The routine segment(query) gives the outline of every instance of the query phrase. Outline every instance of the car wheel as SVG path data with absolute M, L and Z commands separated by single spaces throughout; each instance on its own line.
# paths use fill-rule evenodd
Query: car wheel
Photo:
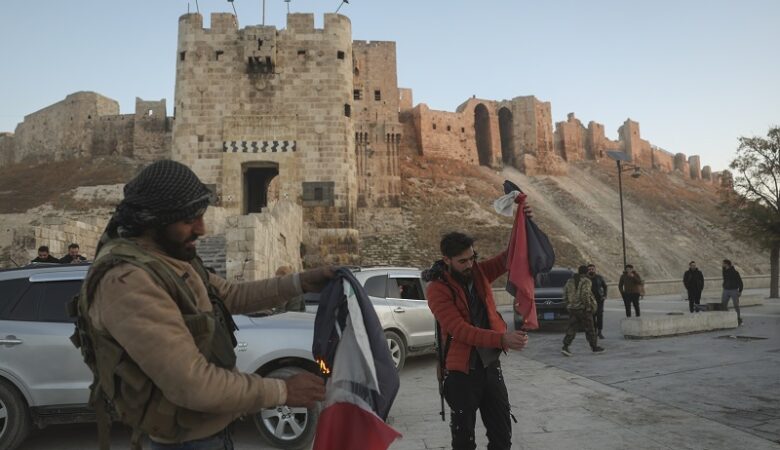
M 26 437 L 31 427 L 31 422 L 26 403 L 22 396 L 12 385 L 0 380 L 0 450 L 10 450 L 19 446 Z
M 262 437 L 270 444 L 276 448 L 293 450 L 307 448 L 311 445 L 316 429 L 317 422 L 320 412 L 320 407 L 318 403 L 314 408 L 282 406 L 264 409 L 254 415 L 255 425 Z M 307 371 L 294 365 L 273 370 L 264 377 L 271 378 L 285 379 L 297 374 Z
M 385 334 L 391 357 L 395 366 L 398 371 L 402 369 L 405 363 L 406 353 L 406 348 L 403 340 L 396 332 L 387 330 Z

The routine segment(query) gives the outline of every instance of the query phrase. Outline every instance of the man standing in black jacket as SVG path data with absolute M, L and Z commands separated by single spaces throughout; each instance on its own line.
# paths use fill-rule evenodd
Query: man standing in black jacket
M 594 320 L 595 328 L 599 339 L 605 339 L 602 332 L 603 328 L 603 321 L 604 305 L 607 295 L 607 285 L 602 276 L 596 273 L 596 268 L 594 264 L 588 264 L 588 276 L 590 279 L 592 284 L 591 289 L 597 303 L 597 308 L 594 314 Z
M 729 259 L 723 259 L 723 282 L 722 305 L 725 310 L 728 311 L 728 302 L 730 298 L 732 299 L 735 311 L 737 312 L 738 321 L 738 325 L 742 325 L 743 322 L 740 315 L 739 302 L 739 298 L 743 289 L 743 283 L 740 275 Z
M 704 286 L 704 280 L 703 273 L 697 269 L 695 261 L 691 261 L 689 264 L 689 270 L 684 273 L 683 282 L 688 294 L 689 309 L 691 313 L 697 310 L 694 305 L 700 305 L 701 294 Z

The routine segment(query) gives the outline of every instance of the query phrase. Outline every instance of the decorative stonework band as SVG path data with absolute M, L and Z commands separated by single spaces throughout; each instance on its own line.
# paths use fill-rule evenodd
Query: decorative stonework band
M 273 140 L 275 141 L 223 141 L 223 152 L 240 153 L 269 153 L 290 152 L 294 152 L 297 150 L 296 141 L 291 141 L 287 140 L 279 141 Z

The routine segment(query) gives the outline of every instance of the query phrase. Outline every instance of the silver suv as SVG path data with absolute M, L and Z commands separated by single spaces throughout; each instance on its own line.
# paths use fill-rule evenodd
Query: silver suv
M 55 424 L 94 421 L 94 414 L 87 405 L 92 374 L 83 362 L 81 354 L 68 339 L 74 331 L 73 320 L 67 315 L 66 304 L 79 290 L 90 265 L 43 265 L 0 271 L 0 450 L 11 450 L 20 445 L 33 425 L 40 427 Z M 243 372 L 283 379 L 304 369 L 316 373 L 318 369 L 312 358 L 313 315 L 301 313 L 286 313 L 275 316 L 263 317 L 233 316 L 238 326 L 237 367 Z M 320 407 L 311 409 L 280 407 L 264 410 L 252 417 L 260 435 L 274 447 L 289 449 L 307 448 L 313 439 Z
M 435 320 L 427 304 L 425 293 L 425 283 L 421 277 L 421 270 L 414 268 L 386 267 L 352 269 L 353 273 L 371 299 L 384 330 L 394 362 L 399 370 L 403 367 L 407 355 L 433 352 L 435 340 Z

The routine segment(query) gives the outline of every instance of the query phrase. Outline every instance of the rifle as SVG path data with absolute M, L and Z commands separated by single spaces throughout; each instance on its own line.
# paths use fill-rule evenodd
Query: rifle
M 446 358 L 451 338 L 449 335 L 447 338 L 447 342 L 443 346 L 441 339 L 441 330 L 438 320 L 435 323 L 435 339 L 438 361 L 437 372 L 437 376 L 440 398 L 440 414 L 442 421 L 446 421 L 445 414 L 444 383 L 444 379 L 446 375 Z

